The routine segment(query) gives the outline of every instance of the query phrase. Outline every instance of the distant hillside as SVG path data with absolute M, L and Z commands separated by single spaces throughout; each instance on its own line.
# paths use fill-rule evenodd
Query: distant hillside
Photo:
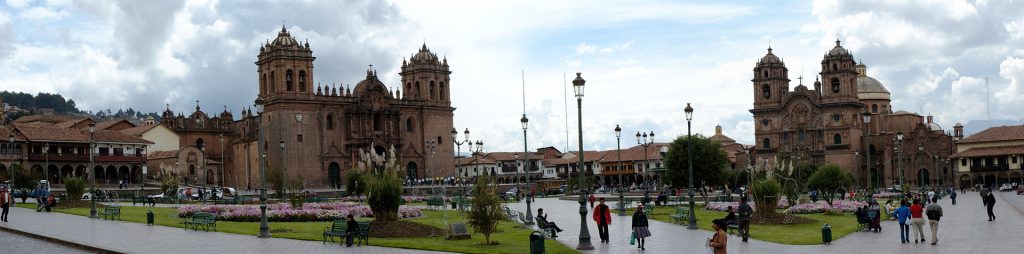
M 39 109 L 48 108 L 53 109 L 55 114 L 65 115 L 82 113 L 82 111 L 77 108 L 74 100 L 66 99 L 60 94 L 39 93 L 35 95 L 19 92 L 2 91 L 0 94 L 0 98 L 2 98 L 4 103 L 29 111 L 31 113 L 36 113 Z

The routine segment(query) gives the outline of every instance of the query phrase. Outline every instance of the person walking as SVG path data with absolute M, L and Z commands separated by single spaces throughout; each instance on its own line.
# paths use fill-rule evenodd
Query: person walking
M 921 204 L 921 200 L 916 198 L 910 208 L 914 232 L 912 233 L 915 239 L 915 243 L 925 243 L 925 237 L 923 231 L 923 227 L 925 223 L 925 219 L 923 217 L 923 212 L 924 208 Z
M 988 191 L 983 197 L 983 202 L 986 206 L 989 219 L 989 221 L 994 221 L 996 218 L 993 212 L 993 208 L 996 202 L 995 198 L 991 191 Z
M 600 198 L 599 203 L 595 208 L 593 212 L 593 218 L 597 224 L 597 226 L 602 243 L 609 243 L 609 236 L 608 227 L 611 222 L 610 208 L 605 204 L 605 198 Z
M 956 201 L 957 193 L 954 189 L 950 194 L 949 196 L 951 200 L 952 204 L 952 205 L 956 205 Z
M 592 194 L 590 194 L 588 198 L 590 205 L 591 208 L 594 208 L 595 198 L 596 197 Z
M 893 215 L 897 220 L 899 225 L 900 231 L 901 243 L 905 244 L 909 242 L 909 228 L 908 221 L 911 214 L 910 209 L 906 200 L 901 200 L 901 206 L 894 211 Z
M 0 213 L 0 221 L 4 222 L 8 222 L 8 217 L 9 209 L 13 200 L 9 190 L 7 186 L 3 186 L 0 190 L 0 209 L 2 209 L 2 213 Z
M 632 216 L 632 221 L 631 226 L 633 230 L 633 233 L 637 239 L 638 246 L 641 250 L 645 250 L 644 244 L 646 238 L 652 236 L 648 228 L 648 216 L 644 212 L 642 203 L 641 205 L 638 205 L 635 211 Z
M 931 245 L 936 245 L 938 241 L 937 234 L 938 228 L 938 224 L 942 215 L 943 217 L 942 208 L 938 204 L 936 199 L 933 198 L 932 203 L 927 206 L 925 210 L 926 215 L 929 221 L 929 225 L 930 227 L 932 240 L 931 241 Z
M 712 221 L 715 232 L 713 236 L 709 239 L 707 247 L 708 245 L 714 254 L 727 254 L 727 242 L 728 236 L 724 229 L 727 227 L 727 223 L 722 219 L 717 219 Z
M 738 214 L 737 218 L 738 222 L 738 230 L 743 242 L 748 242 L 750 226 L 750 218 L 753 212 L 752 208 L 747 202 L 747 197 L 743 196 L 739 205 L 738 210 Z

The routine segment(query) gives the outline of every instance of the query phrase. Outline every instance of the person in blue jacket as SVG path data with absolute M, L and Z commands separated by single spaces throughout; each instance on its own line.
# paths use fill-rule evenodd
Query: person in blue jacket
M 43 208 L 46 207 L 48 196 L 49 198 L 50 192 L 46 189 L 44 184 L 40 184 L 37 188 L 37 189 L 32 192 L 32 196 L 36 198 L 37 206 L 37 211 L 42 211 Z
M 909 242 L 909 226 L 907 223 L 911 215 L 910 209 L 908 203 L 905 199 L 901 201 L 901 206 L 893 212 L 893 216 L 897 218 L 899 224 L 900 230 L 901 243 L 905 244 Z

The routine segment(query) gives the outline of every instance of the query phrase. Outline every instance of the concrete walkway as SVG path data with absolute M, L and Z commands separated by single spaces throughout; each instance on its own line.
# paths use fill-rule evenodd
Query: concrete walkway
M 819 245 L 803 246 L 778 244 L 751 239 L 749 243 L 743 243 L 737 236 L 729 235 L 728 253 L 919 253 L 1018 253 L 1024 246 L 1024 242 L 1019 240 L 1024 229 L 1024 211 L 1017 210 L 1013 205 L 1024 208 L 1024 195 L 1018 196 L 1011 193 L 998 193 L 995 210 L 997 221 L 989 222 L 978 192 L 969 192 L 958 196 L 958 205 L 952 206 L 949 199 L 939 200 L 945 212 L 939 226 L 939 244 L 935 246 L 927 244 L 901 244 L 897 222 L 887 221 L 881 223 L 883 229 L 882 233 L 857 232 L 836 240 L 830 245 Z M 687 230 L 685 226 L 651 220 L 649 225 L 653 236 L 647 239 L 645 253 L 705 253 L 704 241 L 712 236 L 712 232 L 703 230 Z M 549 215 L 549 220 L 557 223 L 564 231 L 557 240 L 570 247 L 577 246 L 580 226 L 579 204 L 575 202 L 558 200 L 554 198 L 538 198 L 532 209 L 543 208 Z M 640 253 L 639 249 L 628 244 L 630 233 L 630 217 L 613 215 L 613 222 L 609 228 L 611 243 L 601 244 L 588 204 L 587 224 L 595 250 L 582 253 Z M 525 212 L 525 202 L 507 204 L 514 209 Z M 930 238 L 930 229 L 925 225 L 925 235 Z M 755 224 L 751 231 L 758 230 Z
M 0 223 L 0 227 L 31 234 L 62 240 L 113 252 L 128 253 L 362 253 L 366 254 L 385 253 L 441 253 L 425 251 L 368 246 L 358 247 L 347 247 L 337 244 L 324 244 L 317 242 L 275 238 L 261 239 L 254 236 L 212 232 L 199 232 L 164 226 L 149 226 L 139 223 L 90 219 L 86 217 L 59 213 L 42 213 L 22 208 L 12 208 L 8 222 Z

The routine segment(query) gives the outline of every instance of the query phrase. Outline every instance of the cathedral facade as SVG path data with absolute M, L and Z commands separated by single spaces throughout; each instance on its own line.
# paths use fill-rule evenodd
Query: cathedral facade
M 341 186 L 346 171 L 352 169 L 358 160 L 359 150 L 383 153 L 393 147 L 408 177 L 415 178 L 454 175 L 454 147 L 451 141 L 454 109 L 450 99 L 450 70 L 446 59 L 439 58 L 424 45 L 408 59 L 403 60 L 400 74 L 402 91 L 390 90 L 372 68 L 367 70 L 365 78 L 353 87 L 331 87 L 314 85 L 314 56 L 308 42 L 300 43 L 283 26 L 276 39 L 261 46 L 255 63 L 259 82 L 258 100 L 264 103 L 263 113 L 245 109 L 241 120 L 233 122 L 239 138 L 232 143 L 231 156 L 234 163 L 229 170 L 238 181 L 227 185 L 257 188 L 259 181 L 258 146 L 257 141 L 261 126 L 266 154 L 267 170 L 284 169 L 291 180 L 302 179 L 308 188 Z
M 854 175 L 858 186 L 878 186 L 894 184 L 905 184 L 934 186 L 951 183 L 952 176 L 948 159 L 952 152 L 952 137 L 928 117 L 892 109 L 889 91 L 877 80 L 867 75 L 867 66 L 856 62 L 852 54 L 837 40 L 835 46 L 824 55 L 812 89 L 802 84 L 802 79 L 794 89 L 790 90 L 790 79 L 784 61 L 773 53 L 771 48 L 754 66 L 752 83 L 755 97 L 752 112 L 755 124 L 754 164 L 759 166 L 784 165 L 802 163 L 838 165 Z

